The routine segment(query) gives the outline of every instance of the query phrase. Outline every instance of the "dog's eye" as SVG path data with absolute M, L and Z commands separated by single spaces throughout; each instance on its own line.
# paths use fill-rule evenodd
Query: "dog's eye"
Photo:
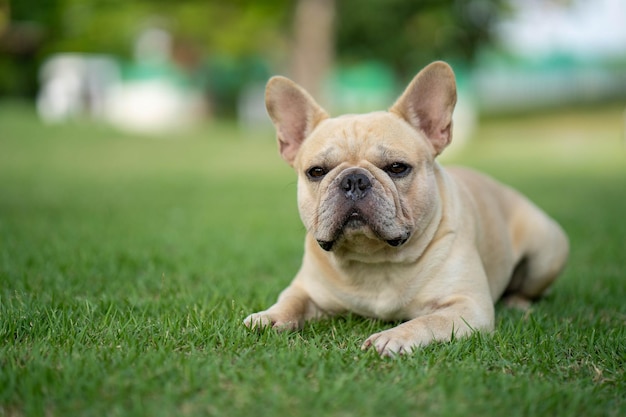
M 391 177 L 400 178 L 406 176 L 410 172 L 411 168 L 409 165 L 399 162 L 394 162 L 385 167 L 384 169 Z
M 327 170 L 322 167 L 317 166 L 310 168 L 306 173 L 309 179 L 313 181 L 317 181 L 322 179 L 327 173 Z

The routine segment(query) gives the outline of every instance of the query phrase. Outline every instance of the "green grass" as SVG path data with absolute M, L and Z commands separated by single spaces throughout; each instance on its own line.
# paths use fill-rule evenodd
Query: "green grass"
M 173 138 L 150 139 L 121 134 L 93 123 L 78 122 L 63 126 L 43 126 L 27 106 L 0 105 L 0 416 L 416 416 L 626 415 L 626 285 L 626 151 L 621 110 L 614 108 L 485 121 L 470 144 L 448 160 L 479 168 L 521 189 L 562 223 L 571 237 L 572 251 L 568 268 L 551 293 L 527 314 L 498 307 L 495 333 L 427 347 L 406 358 L 384 359 L 358 349 L 368 334 L 393 325 L 352 316 L 310 324 L 300 333 L 248 332 L 240 323 L 247 314 L 269 306 L 295 273 L 301 260 L 303 231 L 295 207 L 295 176 L 277 155 L 272 132 L 242 133 L 232 126 L 219 124 Z

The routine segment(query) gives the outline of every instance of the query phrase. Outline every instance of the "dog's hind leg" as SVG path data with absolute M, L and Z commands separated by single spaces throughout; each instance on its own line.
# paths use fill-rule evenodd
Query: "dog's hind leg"
M 515 219 L 511 224 L 511 232 L 515 251 L 518 255 L 518 261 L 512 274 L 512 279 L 504 294 L 505 303 L 515 307 L 527 307 L 531 301 L 540 297 L 556 279 L 564 268 L 569 252 L 569 244 L 567 236 L 558 224 L 530 202 L 525 201 Z

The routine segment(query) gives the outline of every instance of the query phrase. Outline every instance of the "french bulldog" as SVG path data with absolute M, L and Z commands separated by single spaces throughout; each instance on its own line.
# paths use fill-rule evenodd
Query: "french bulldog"
M 564 268 L 569 250 L 568 238 L 558 224 L 520 193 L 482 174 L 466 168 L 443 168 L 435 159 L 451 141 L 453 109 L 456 103 L 456 85 L 453 70 L 445 62 L 434 62 L 418 73 L 390 110 L 331 118 L 303 88 L 286 78 L 278 76 L 271 78 L 266 87 L 266 108 L 276 129 L 280 155 L 298 174 L 298 205 L 301 218 L 307 231 L 302 265 L 292 282 L 269 309 L 248 316 L 243 323 L 250 328 L 272 327 L 278 330 L 296 330 L 308 321 L 350 312 L 402 324 L 368 336 L 361 349 L 373 348 L 382 356 L 407 354 L 434 341 L 447 341 L 494 328 L 494 304 L 504 296 L 516 305 L 526 305 L 542 295 Z

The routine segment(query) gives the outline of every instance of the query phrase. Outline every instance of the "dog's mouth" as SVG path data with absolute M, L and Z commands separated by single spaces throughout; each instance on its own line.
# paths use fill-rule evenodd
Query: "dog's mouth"
M 337 230 L 334 239 L 330 240 L 324 240 L 318 239 L 317 241 L 321 248 L 326 251 L 332 251 L 337 241 L 346 234 L 346 231 L 357 230 L 369 226 L 374 234 L 381 240 L 385 241 L 389 246 L 398 247 L 407 242 L 410 237 L 410 232 L 405 232 L 400 236 L 394 237 L 390 239 L 382 236 L 375 227 L 371 227 L 371 225 L 367 218 L 357 209 L 354 209 L 349 212 Z
M 353 210 L 346 218 L 343 223 L 342 229 L 357 229 L 366 226 L 367 222 L 364 216 L 357 210 Z

